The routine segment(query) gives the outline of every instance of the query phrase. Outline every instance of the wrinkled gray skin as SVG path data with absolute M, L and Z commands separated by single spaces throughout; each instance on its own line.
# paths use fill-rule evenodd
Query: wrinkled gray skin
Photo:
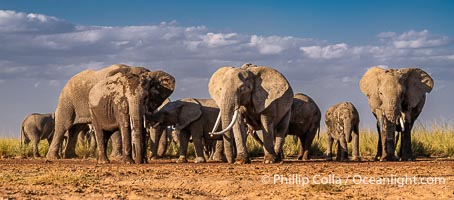
M 91 89 L 98 82 L 117 73 L 128 73 L 139 74 L 148 71 L 147 69 L 139 67 L 131 67 L 120 64 L 116 64 L 96 71 L 92 70 L 85 70 L 73 76 L 62 89 L 55 114 L 55 133 L 53 139 L 46 157 L 49 159 L 60 159 L 59 150 L 61 148 L 65 133 L 68 132 L 68 144 L 63 156 L 65 158 L 72 158 L 76 157 L 75 150 L 75 146 L 78 134 L 87 124 L 91 123 L 91 117 L 88 106 L 88 96 Z
M 40 157 L 38 150 L 38 145 L 40 140 L 47 139 L 48 143 L 51 143 L 54 132 L 54 113 L 42 114 L 34 113 L 27 116 L 23 121 L 21 127 L 21 141 L 26 145 L 33 141 L 33 156 L 36 158 Z
M 325 116 L 325 122 L 327 129 L 327 160 L 330 161 L 332 160 L 332 146 L 334 141 L 337 141 L 337 152 L 336 161 L 348 161 L 348 150 L 347 143 L 352 142 L 352 160 L 356 161 L 360 161 L 359 152 L 359 121 L 360 123 L 359 115 L 357 110 L 352 103 L 348 102 L 343 102 L 332 106 L 326 111 Z
M 318 131 L 320 127 L 321 113 L 319 108 L 313 99 L 306 95 L 301 93 L 296 93 L 298 94 L 294 94 L 293 102 L 291 112 L 292 110 L 288 131 L 288 135 L 293 135 L 297 136 L 300 140 L 300 145 L 298 148 L 298 160 L 310 160 L 310 153 L 309 151 L 314 138 Z
M 150 115 L 160 104 L 173 92 L 175 84 L 175 79 L 170 75 L 162 71 L 147 71 L 138 75 L 131 73 L 118 73 L 101 81 L 94 85 L 89 94 L 89 106 L 92 119 L 92 124 L 96 134 L 98 149 L 98 163 L 109 163 L 106 153 L 107 146 L 107 142 L 112 133 L 119 130 L 121 134 L 123 151 L 123 161 L 126 163 L 134 163 L 138 164 L 146 162 L 146 150 L 145 145 L 146 139 L 145 132 L 144 115 Z
M 244 121 L 256 130 L 262 130 L 264 137 L 264 150 L 265 154 L 264 159 L 264 163 L 273 163 L 282 161 L 281 155 L 282 148 L 290 119 L 291 106 L 293 101 L 293 92 L 291 87 L 285 77 L 275 69 L 262 66 L 258 67 L 251 64 L 246 64 L 239 68 L 231 67 L 221 67 L 211 76 L 208 87 L 210 95 L 216 102 L 220 109 L 220 119 L 223 130 L 214 134 L 223 134 L 225 154 L 229 163 L 236 163 L 241 164 L 250 162 L 246 146 L 246 129 Z M 239 113 L 236 118 L 234 113 Z M 234 126 L 229 126 L 232 122 Z M 235 142 L 236 146 L 232 144 Z
M 95 157 L 96 146 L 96 142 L 94 130 L 92 129 L 91 125 L 87 125 L 85 129 L 78 135 L 77 140 L 77 145 L 83 145 L 85 149 L 88 149 L 90 153 L 88 156 L 93 157 Z M 84 158 L 86 158 L 85 156 Z
M 378 67 L 372 67 L 365 73 L 360 81 L 360 89 L 368 98 L 370 108 L 377 121 L 377 130 L 379 137 L 375 159 L 381 161 L 398 160 L 395 156 L 395 131 L 401 131 L 401 147 L 398 155 L 402 161 L 411 160 L 415 160 L 411 148 L 411 130 L 415 121 L 421 112 L 425 103 L 426 97 L 426 93 L 430 93 L 435 83 L 428 73 L 418 68 L 386 69 Z
M 194 162 L 197 163 L 206 162 L 204 155 L 204 143 L 211 146 L 211 140 L 222 140 L 222 136 L 220 135 L 212 137 L 209 134 L 213 127 L 217 116 L 219 112 L 219 109 L 213 99 L 202 99 L 186 98 L 184 99 L 178 100 L 167 104 L 152 116 L 149 120 L 151 124 L 158 124 L 166 126 L 175 125 L 176 130 L 177 130 L 180 143 L 179 148 L 179 157 L 178 162 L 187 162 L 186 156 L 188 143 L 191 136 L 193 141 L 196 155 Z

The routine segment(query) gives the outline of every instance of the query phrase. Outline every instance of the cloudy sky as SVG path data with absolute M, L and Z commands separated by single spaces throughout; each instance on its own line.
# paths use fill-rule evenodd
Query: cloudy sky
M 150 69 L 163 69 L 177 78 L 176 90 L 170 98 L 175 99 L 187 97 L 208 98 L 207 85 L 212 72 L 224 65 L 238 66 L 247 62 L 275 67 L 287 77 L 295 92 L 305 93 L 314 98 L 323 112 L 331 105 L 344 101 L 351 101 L 359 109 L 363 127 L 371 127 L 374 120 L 367 103 L 367 99 L 359 90 L 359 79 L 369 67 L 378 65 L 393 68 L 412 66 L 419 67 L 431 74 L 435 81 L 435 89 L 428 95 L 425 108 L 419 119 L 422 123 L 437 120 L 453 122 L 454 118 L 454 44 L 454 1 L 388 1 L 380 2 L 358 1 L 313 1 L 296 2 L 268 1 L 230 1 L 213 3 L 209 1 L 126 1 L 120 4 L 107 1 L 18 1 L 0 0 L 0 136 L 19 136 L 20 123 L 28 113 L 37 112 L 45 113 L 55 111 L 60 91 L 71 76 L 85 69 L 97 69 L 117 63 L 145 66 Z

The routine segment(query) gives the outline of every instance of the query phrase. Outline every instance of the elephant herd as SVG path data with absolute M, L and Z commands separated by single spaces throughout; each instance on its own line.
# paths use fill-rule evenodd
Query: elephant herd
M 98 70 L 85 70 L 72 77 L 62 89 L 55 114 L 30 114 L 23 122 L 21 129 L 21 140 L 26 144 L 33 140 L 34 147 L 33 156 L 39 157 L 37 145 L 41 139 L 47 139 L 49 143 L 48 159 L 69 158 L 75 157 L 75 145 L 78 135 L 94 135 L 92 144 L 97 146 L 97 163 L 109 163 L 107 152 L 107 142 L 112 139 L 112 153 L 126 163 L 147 163 L 147 140 L 151 140 L 151 156 L 157 158 L 163 155 L 165 151 L 166 132 L 171 132 L 174 126 L 175 140 L 179 145 L 179 158 L 177 162 L 187 162 L 187 152 L 188 144 L 192 137 L 195 151 L 195 163 L 206 162 L 206 158 L 233 163 L 250 163 L 246 142 L 248 135 L 253 136 L 264 148 L 264 163 L 283 162 L 283 146 L 286 135 L 294 135 L 301 140 L 297 159 L 310 160 L 310 147 L 315 136 L 320 130 L 321 111 L 313 99 L 303 93 L 295 93 L 288 81 L 280 72 L 270 67 L 245 64 L 240 67 L 220 67 L 210 78 L 208 88 L 211 99 L 186 98 L 174 101 L 167 100 L 175 88 L 175 77 L 163 71 L 151 71 L 142 67 L 134 67 L 118 64 Z M 432 90 L 434 83 L 430 75 L 418 68 L 386 69 L 372 66 L 360 80 L 360 90 L 368 97 L 370 109 L 377 120 L 378 139 L 376 160 L 414 160 L 411 148 L 411 130 L 425 103 L 426 94 Z M 325 116 L 325 122 L 327 130 L 327 145 L 326 160 L 332 160 L 332 143 L 337 140 L 337 161 L 349 161 L 347 146 L 348 141 L 352 143 L 352 160 L 360 160 L 359 145 L 359 113 L 351 102 L 342 102 L 327 109 Z M 401 135 L 401 147 L 396 157 L 395 152 L 397 143 L 396 132 Z M 257 131 L 262 131 L 262 140 L 257 135 Z M 66 136 L 66 148 L 62 148 Z

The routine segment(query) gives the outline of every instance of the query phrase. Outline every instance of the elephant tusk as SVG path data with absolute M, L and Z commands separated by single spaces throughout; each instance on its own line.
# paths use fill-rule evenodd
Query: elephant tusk
M 152 127 L 154 128 L 157 128 L 160 124 L 160 122 L 155 123 Z
M 210 132 L 210 135 L 212 135 L 210 136 L 223 134 L 228 131 L 232 128 L 238 117 L 238 111 L 237 109 L 234 113 L 233 118 L 229 125 L 228 126 L 228 127 L 223 130 L 219 132 Z
M 212 131 L 210 133 L 211 136 L 213 136 L 211 133 L 217 132 L 216 131 L 220 124 L 221 118 L 221 112 L 219 112 L 219 113 L 214 126 Z
M 404 122 L 402 116 L 401 118 L 400 116 L 399 121 L 401 127 L 402 133 L 404 130 Z

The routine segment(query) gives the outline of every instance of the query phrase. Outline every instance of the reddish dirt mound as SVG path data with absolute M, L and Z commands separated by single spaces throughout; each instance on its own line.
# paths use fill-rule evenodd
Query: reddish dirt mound
M 111 164 L 99 165 L 93 160 L 57 160 L 53 161 L 26 159 L 9 159 L 0 161 L 0 198 L 75 199 L 127 199 L 180 198 L 214 199 L 225 198 L 239 199 L 256 198 L 309 198 L 314 199 L 339 197 L 361 199 L 404 198 L 413 199 L 454 198 L 454 160 L 421 160 L 414 162 L 326 162 L 319 160 L 307 162 L 288 161 L 283 164 L 263 164 L 257 161 L 247 165 L 233 165 L 224 163 L 180 164 L 173 163 L 172 160 L 161 160 L 141 165 L 128 165 L 115 162 Z

